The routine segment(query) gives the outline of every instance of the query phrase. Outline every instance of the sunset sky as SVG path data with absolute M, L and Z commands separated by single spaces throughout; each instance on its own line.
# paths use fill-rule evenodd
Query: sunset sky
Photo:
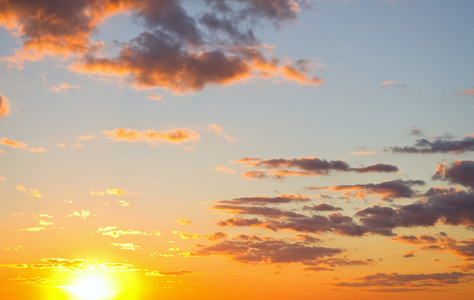
M 208 300 L 305 299 L 465 300 L 474 299 L 474 1 L 463 0 L 0 0 L 0 300 L 204 299 Z

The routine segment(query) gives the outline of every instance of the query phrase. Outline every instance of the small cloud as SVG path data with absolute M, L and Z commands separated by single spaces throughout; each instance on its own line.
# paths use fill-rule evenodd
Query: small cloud
M 36 232 L 41 231 L 46 229 L 46 227 L 42 226 L 40 227 L 34 227 L 22 229 L 19 230 L 23 231 Z
M 26 189 L 24 186 L 20 185 L 16 185 L 16 189 L 20 191 L 25 191 Z
M 1 117 L 5 117 L 10 113 L 9 106 L 9 102 L 7 98 L 0 94 L 0 115 Z
M 157 101 L 166 102 L 166 100 L 161 97 L 163 96 L 155 94 L 154 94 L 150 92 L 150 93 L 147 94 L 147 98 L 152 100 Z
M 111 243 L 109 244 L 116 247 L 120 247 L 121 250 L 137 250 L 141 247 L 133 243 Z
M 414 253 L 414 251 L 412 250 L 405 252 L 403 256 L 405 258 L 410 258 L 415 256 Z
M 120 141 L 133 142 L 141 142 L 150 143 L 163 142 L 170 143 L 178 145 L 182 143 L 182 142 L 195 141 L 200 139 L 200 135 L 196 132 L 190 129 L 186 128 L 181 128 L 168 131 L 163 131 L 159 132 L 154 130 L 142 131 L 138 131 L 134 129 L 129 129 L 119 128 L 112 131 L 103 131 L 104 134 L 109 136 L 114 139 L 115 142 Z
M 32 196 L 39 198 L 43 197 L 42 196 L 42 194 L 36 189 L 31 189 L 30 187 L 29 192 L 29 194 Z
M 385 81 L 379 84 L 381 85 L 378 86 L 386 88 L 390 86 L 401 87 L 405 87 L 408 85 L 405 83 L 401 83 L 393 81 Z
M 86 219 L 91 216 L 91 212 L 90 211 L 86 211 L 82 210 L 81 212 L 75 211 L 71 214 L 68 215 L 68 217 L 79 217 L 83 219 Z
M 372 155 L 377 153 L 373 151 L 372 151 L 354 151 L 350 153 L 353 155 Z
M 28 151 L 31 152 L 42 153 L 48 151 L 44 148 L 40 147 L 38 148 L 29 148 Z
M 463 91 L 458 92 L 457 94 L 459 95 L 463 95 L 474 96 L 474 88 L 470 88 L 470 89 Z
M 210 124 L 209 127 L 210 129 L 214 130 L 214 131 L 216 135 L 220 135 L 224 136 L 225 139 L 231 142 L 235 142 L 237 140 L 236 138 L 232 138 L 226 135 L 223 131 L 218 125 L 214 124 Z
M 176 223 L 180 225 L 191 225 L 193 224 L 190 220 L 186 219 L 180 219 L 176 220 Z
M 7 180 L 6 177 L 0 177 L 0 181 L 6 181 Z
M 48 89 L 50 91 L 58 92 L 60 93 L 62 92 L 67 93 L 67 90 L 72 89 L 80 89 L 80 87 L 78 86 L 74 86 L 67 84 L 69 83 L 65 83 L 58 86 L 53 86 Z
M 224 166 L 219 166 L 214 169 L 215 170 L 220 172 L 229 173 L 233 173 L 237 172 L 233 169 L 230 169 Z
M 23 148 L 27 146 L 27 145 L 28 144 L 17 141 L 14 141 L 4 137 L 0 140 L 0 144 L 2 144 L 11 147 L 19 148 Z
M 120 200 L 118 201 L 120 206 L 123 207 L 129 207 L 131 206 L 130 203 L 127 202 L 123 200 Z
M 66 147 L 67 144 L 65 143 L 61 143 L 57 145 L 57 147 L 62 148 Z
M 80 136 L 78 137 L 77 138 L 77 139 L 84 140 L 89 140 L 94 138 L 94 136 Z

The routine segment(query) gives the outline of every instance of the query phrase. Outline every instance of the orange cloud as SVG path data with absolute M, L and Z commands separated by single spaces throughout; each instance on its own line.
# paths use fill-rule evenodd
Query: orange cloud
M 162 97 L 161 95 L 157 95 L 152 93 L 148 93 L 147 96 L 147 98 L 152 100 L 166 102 Z
M 456 93 L 459 95 L 468 95 L 473 96 L 474 94 L 474 88 L 472 88 L 470 89 Z
M 224 166 L 219 166 L 214 169 L 214 170 L 226 173 L 234 173 L 237 172 L 233 169 L 230 169 Z
M 40 147 L 38 148 L 29 148 L 28 150 L 29 152 L 33 152 L 40 153 L 48 151 L 44 148 Z
M 29 192 L 29 194 L 34 197 L 41 198 L 42 196 L 42 194 L 36 189 L 31 189 L 30 187 Z
M 174 129 L 174 130 L 158 132 L 154 130 L 143 131 L 139 131 L 132 129 L 127 129 L 119 128 L 113 131 L 103 131 L 104 134 L 110 136 L 116 140 L 114 141 L 140 142 L 151 143 L 158 142 L 162 142 L 176 144 L 180 144 L 183 142 L 191 141 L 195 141 L 200 139 L 200 135 L 194 131 L 187 128 Z
M 350 153 L 353 155 L 369 155 L 376 154 L 376 152 L 370 151 L 355 151 Z
M 0 94 L 0 115 L 1 117 L 5 117 L 10 113 L 9 106 L 9 102 L 7 98 Z
M 314 85 L 319 85 L 323 83 L 324 83 L 324 79 L 319 78 L 314 76 L 311 76 L 307 74 L 303 71 L 293 66 L 287 65 L 281 67 L 281 70 L 283 77 L 294 80 L 301 84 Z
M 186 219 L 180 219 L 176 220 L 176 223 L 180 225 L 191 225 L 193 224 L 190 220 Z
M 24 186 L 20 185 L 16 185 L 16 189 L 20 191 L 25 191 L 26 189 Z
M 6 177 L 0 177 L 0 181 L 6 181 L 7 180 Z
M 7 146 L 19 148 L 23 148 L 27 146 L 27 145 L 28 144 L 17 141 L 14 141 L 4 137 L 0 140 L 0 144 L 6 145 Z
M 214 131 L 217 135 L 221 135 L 224 136 L 225 139 L 231 142 L 235 142 L 236 140 L 236 138 L 232 138 L 226 135 L 223 131 L 218 125 L 214 124 L 210 124 L 209 127 L 210 129 L 214 130 Z
M 378 86 L 380 86 L 386 88 L 390 86 L 405 87 L 406 85 L 407 84 L 398 83 L 400 82 L 390 81 L 385 81 L 383 82 Z
M 58 86 L 53 86 L 50 88 L 48 90 L 61 93 L 62 92 L 67 93 L 67 90 L 70 89 L 80 89 L 80 87 L 76 86 L 72 86 L 67 83 L 65 83 Z

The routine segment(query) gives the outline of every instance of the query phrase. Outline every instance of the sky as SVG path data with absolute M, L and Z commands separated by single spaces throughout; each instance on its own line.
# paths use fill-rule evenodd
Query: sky
M 473 0 L 405 0 L 76 0 L 0 0 L 0 298 L 61 300 L 106 299 L 304 299 L 444 299 L 461 300 L 474 298 L 474 119 Z

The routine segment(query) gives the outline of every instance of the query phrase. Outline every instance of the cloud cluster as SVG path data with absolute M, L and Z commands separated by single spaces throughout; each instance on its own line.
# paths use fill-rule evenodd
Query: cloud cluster
M 355 192 L 355 196 L 358 198 L 365 199 L 367 195 L 374 195 L 379 196 L 385 199 L 398 198 L 410 198 L 415 196 L 416 194 L 410 186 L 417 185 L 423 185 L 426 183 L 421 180 L 410 180 L 406 181 L 402 180 L 394 180 L 392 181 L 387 181 L 375 184 L 371 183 L 372 184 L 344 185 L 338 185 L 326 187 L 324 188 L 312 187 L 309 189 L 317 190 L 322 189 L 326 189 L 334 191 Z
M 219 255 L 228 257 L 237 262 L 254 263 L 281 263 L 310 262 L 325 257 L 330 257 L 343 252 L 341 249 L 311 246 L 298 242 L 291 242 L 282 240 L 278 240 L 270 237 L 261 237 L 253 235 L 238 235 L 238 236 L 218 242 L 210 246 L 196 245 L 198 249 L 192 254 L 198 256 Z
M 400 146 L 389 147 L 390 151 L 397 153 L 397 152 L 402 153 L 461 153 L 465 152 L 474 151 L 474 137 L 468 136 L 461 140 L 452 140 L 444 138 L 440 138 L 436 139 L 432 142 L 426 139 L 421 139 L 417 140 L 414 146 L 409 146 L 399 147 Z
M 344 172 L 367 173 L 376 172 L 385 173 L 398 172 L 398 166 L 381 163 L 362 167 L 351 167 L 345 162 L 340 160 L 330 161 L 314 157 L 306 157 L 291 159 L 286 159 L 282 158 L 265 160 L 258 158 L 253 158 L 247 157 L 236 161 L 235 163 L 240 163 L 249 166 L 258 167 L 272 170 L 268 172 L 260 171 L 250 171 L 243 173 L 243 177 L 250 178 L 260 179 L 268 177 L 272 177 L 280 179 L 290 176 L 317 176 L 328 175 L 334 171 Z M 282 169 L 283 168 L 294 168 L 298 170 L 292 170 Z
M 378 273 L 361 277 L 352 282 L 342 282 L 334 284 L 340 287 L 369 287 L 373 286 L 384 287 L 409 287 L 411 286 L 416 288 L 429 287 L 434 285 L 439 286 L 457 284 L 470 281 L 474 274 L 466 273 L 452 272 L 450 273 L 440 273 L 420 274 Z M 408 289 L 402 289 L 401 291 L 411 291 Z
M 254 77 L 271 77 L 280 76 L 304 84 L 319 85 L 323 80 L 308 73 L 312 70 L 311 60 L 305 59 L 294 61 L 273 57 L 270 48 L 256 38 L 252 28 L 257 24 L 273 23 L 277 27 L 296 19 L 299 12 L 304 6 L 293 0 L 265 1 L 253 0 L 225 1 L 201 0 L 197 4 L 202 10 L 191 16 L 185 6 L 188 3 L 178 0 L 84 0 L 51 2 L 46 0 L 32 1 L 3 1 L 0 16 L 0 24 L 21 38 L 23 45 L 20 49 L 16 49 L 13 55 L 3 58 L 10 66 L 21 68 L 25 61 L 42 59 L 45 55 L 60 56 L 73 59 L 71 68 L 79 72 L 99 74 L 106 76 L 124 77 L 137 88 L 165 88 L 177 93 L 182 93 L 199 90 L 210 84 L 228 84 Z M 110 57 L 108 45 L 101 41 L 93 41 L 93 35 L 107 19 L 118 14 L 131 15 L 144 30 L 128 42 L 121 43 L 122 47 L 116 57 Z M 63 91 L 62 87 L 57 87 L 58 91 Z

